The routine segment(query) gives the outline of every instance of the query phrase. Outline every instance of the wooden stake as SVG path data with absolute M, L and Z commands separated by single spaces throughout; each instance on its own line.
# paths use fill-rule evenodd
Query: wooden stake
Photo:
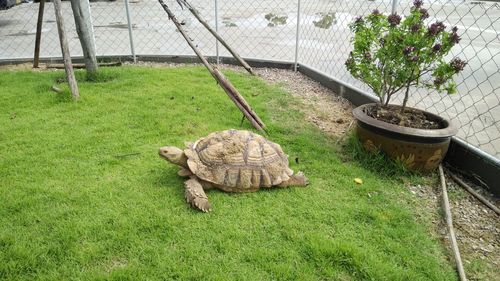
M 461 281 L 467 281 L 461 258 L 454 231 L 451 213 L 449 203 L 444 175 L 443 170 L 441 165 L 439 165 L 439 171 L 441 183 L 443 200 L 443 206 L 445 213 L 446 222 L 448 227 L 451 244 L 456 263 L 459 276 Z
M 233 56 L 249 73 L 255 76 L 256 76 L 256 74 L 253 70 L 243 58 L 241 58 L 239 54 L 229 46 L 226 42 L 216 31 L 212 29 L 208 23 L 201 17 L 197 10 L 193 7 L 186 1 L 183 2 L 188 9 L 205 28 L 224 46 Z
M 43 22 L 44 8 L 45 4 L 45 0 L 40 0 L 39 7 L 36 32 L 36 37 L 34 55 L 34 59 L 33 68 L 38 68 L 39 64 L 39 55 L 40 51 L 41 35 Z
M 66 34 L 65 33 L 63 17 L 61 11 L 61 0 L 54 0 L 53 3 L 55 11 L 57 25 L 61 48 L 68 82 L 71 89 L 72 95 L 74 100 L 79 100 L 79 93 L 77 83 L 75 78 L 70 55 Z
M 186 33 L 174 15 L 168 7 L 162 0 L 158 0 L 167 14 L 170 20 L 171 19 L 176 26 L 178 30 L 192 49 L 200 59 L 214 78 L 224 90 L 229 97 L 235 104 L 256 129 L 265 132 L 265 126 L 261 119 L 257 115 L 251 108 L 244 98 L 241 96 L 237 90 L 232 84 L 223 74 L 218 68 L 211 65 L 207 60 L 201 53 L 199 49 L 193 44 L 190 38 Z

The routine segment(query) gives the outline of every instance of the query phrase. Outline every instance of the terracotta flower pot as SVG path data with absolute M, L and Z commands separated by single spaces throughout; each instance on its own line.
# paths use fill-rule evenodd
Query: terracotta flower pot
M 381 121 L 369 116 L 365 113 L 365 109 L 377 105 L 374 103 L 359 106 L 353 110 L 353 114 L 357 121 L 357 135 L 366 150 L 371 151 L 381 150 L 391 158 L 404 164 L 408 169 L 425 172 L 431 171 L 438 167 L 445 155 L 448 149 L 451 137 L 456 134 L 458 129 L 448 120 L 434 114 L 416 109 L 436 121 L 444 127 L 441 129 L 419 129 L 400 126 Z

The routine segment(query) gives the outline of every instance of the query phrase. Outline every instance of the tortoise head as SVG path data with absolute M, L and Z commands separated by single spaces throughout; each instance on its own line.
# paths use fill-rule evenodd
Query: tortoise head
M 161 147 L 159 150 L 159 156 L 174 164 L 187 168 L 187 158 L 183 151 L 184 150 L 179 149 L 179 148 L 171 146 L 164 146 L 166 147 Z

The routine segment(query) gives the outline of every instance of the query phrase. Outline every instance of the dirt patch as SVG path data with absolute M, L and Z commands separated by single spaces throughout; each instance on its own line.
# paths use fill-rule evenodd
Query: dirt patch
M 48 63 L 50 62 L 39 63 L 39 67 L 37 68 L 33 68 L 33 62 L 25 62 L 27 63 L 13 64 L 6 64 L 4 65 L 0 64 L 0 70 L 15 71 L 32 71 L 36 72 L 51 71 L 58 71 L 61 70 L 50 66 L 56 65 L 60 65 L 62 63 Z
M 124 259 L 119 258 L 115 258 L 115 259 L 110 260 L 104 264 L 104 268 L 107 273 L 114 272 L 112 271 L 118 270 L 127 266 L 128 262 Z
M 267 68 L 256 69 L 259 76 L 271 84 L 279 86 L 301 100 L 304 105 L 300 109 L 305 115 L 307 121 L 315 125 L 321 130 L 332 137 L 339 138 L 345 135 L 345 134 L 354 123 L 354 119 L 352 114 L 353 106 L 348 100 L 337 95 L 327 88 L 305 76 L 300 73 L 288 70 Z
M 33 63 L 31 62 L 27 63 L 15 64 L 10 64 L 0 65 L 0 70 L 20 71 L 25 70 L 34 70 L 32 71 L 41 70 L 46 70 L 46 66 L 41 64 L 39 69 L 34 69 L 33 67 Z

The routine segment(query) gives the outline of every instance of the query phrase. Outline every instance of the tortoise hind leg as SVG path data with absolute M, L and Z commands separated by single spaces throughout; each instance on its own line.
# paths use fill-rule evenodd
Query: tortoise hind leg
M 299 186 L 307 186 L 309 183 L 308 179 L 305 176 L 302 172 L 298 172 L 298 173 L 293 175 L 286 181 L 285 181 L 278 185 L 280 187 Z
M 208 212 L 211 210 L 211 206 L 200 182 L 196 179 L 193 178 L 185 181 L 185 197 L 187 202 L 192 206 L 204 212 Z

